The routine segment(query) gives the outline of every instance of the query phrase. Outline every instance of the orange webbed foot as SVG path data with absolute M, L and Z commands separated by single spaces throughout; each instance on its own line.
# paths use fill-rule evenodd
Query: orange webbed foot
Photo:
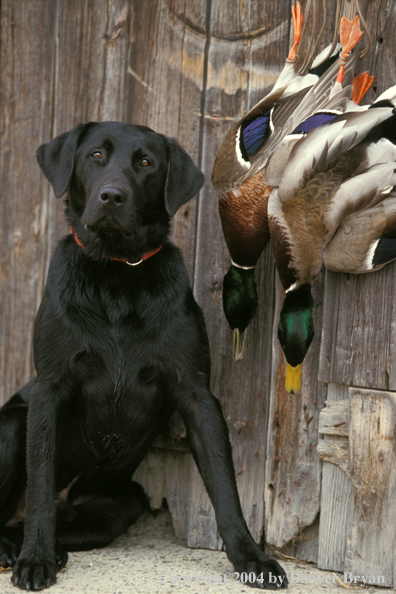
M 344 78 L 344 70 L 345 62 L 349 56 L 351 51 L 357 44 L 363 34 L 363 33 L 360 29 L 360 23 L 358 14 L 352 21 L 343 16 L 340 23 L 340 38 L 342 49 L 341 56 L 343 62 L 340 67 L 337 78 L 337 82 L 342 83 Z
M 296 50 L 301 38 L 301 34 L 303 19 L 303 15 L 301 12 L 301 7 L 300 2 L 296 1 L 296 6 L 292 6 L 293 29 L 294 31 L 293 44 L 288 56 L 287 59 L 288 62 L 294 62 L 297 56 Z
M 353 83 L 353 91 L 351 99 L 357 104 L 359 105 L 364 96 L 371 86 L 374 80 L 374 76 L 370 76 L 368 70 L 354 78 Z
M 346 17 L 342 17 L 340 25 L 340 39 L 342 47 L 342 54 L 344 58 L 347 58 L 352 50 L 357 44 L 363 34 L 363 33 L 360 29 L 360 23 L 358 14 L 351 22 Z

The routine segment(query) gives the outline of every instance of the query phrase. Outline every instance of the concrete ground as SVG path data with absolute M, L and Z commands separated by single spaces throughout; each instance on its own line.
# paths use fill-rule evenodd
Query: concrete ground
M 142 594 L 170 594 L 181 593 L 200 594 L 205 592 L 238 594 L 253 592 L 246 584 L 233 582 L 232 566 L 223 552 L 187 548 L 185 542 L 177 539 L 172 530 L 169 512 L 160 512 L 155 516 L 147 514 L 123 536 L 118 539 L 108 548 L 88 552 L 70 553 L 67 567 L 58 574 L 57 582 L 51 589 L 51 594 Z M 292 559 L 277 558 L 287 572 L 290 584 L 288 592 L 295 594 L 302 594 L 318 592 L 329 594 L 357 591 L 384 594 L 395 590 L 357 584 L 343 584 L 343 575 L 319 570 L 314 564 L 309 564 Z M 12 570 L 3 570 L 0 574 L 0 593 L 5 594 L 16 594 L 19 590 L 15 589 L 10 580 Z

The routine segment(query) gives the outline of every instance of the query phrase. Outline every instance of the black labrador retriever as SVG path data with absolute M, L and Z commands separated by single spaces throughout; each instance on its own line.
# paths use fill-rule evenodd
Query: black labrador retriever
M 288 586 L 283 568 L 263 553 L 251 537 L 243 517 L 237 491 L 227 427 L 219 403 L 209 390 L 210 368 L 209 346 L 202 313 L 193 296 L 184 264 L 178 249 L 168 239 L 170 220 L 180 206 L 196 195 L 205 178 L 177 142 L 145 127 L 113 122 L 80 124 L 37 150 L 38 162 L 58 198 L 67 192 L 66 213 L 71 233 L 61 240 L 50 265 L 44 296 L 36 318 L 34 337 L 36 380 L 16 394 L 0 411 L 0 565 L 14 566 L 12 580 L 20 589 L 41 590 L 56 582 L 56 572 L 65 565 L 68 551 L 85 550 L 108 545 L 134 522 L 147 504 L 142 488 L 130 479 L 174 409 L 179 411 L 186 425 L 190 447 L 215 509 L 219 532 L 236 571 L 256 574 L 255 586 L 273 588 Z M 26 512 L 23 504 L 26 489 Z

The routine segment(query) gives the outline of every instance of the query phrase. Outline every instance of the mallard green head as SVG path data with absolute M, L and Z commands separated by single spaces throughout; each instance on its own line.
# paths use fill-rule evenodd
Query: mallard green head
M 286 378 L 286 390 L 292 394 L 296 393 L 300 389 L 301 369 L 301 365 L 303 361 L 314 336 L 313 305 L 313 299 L 311 293 L 311 285 L 305 284 L 296 289 L 289 291 L 286 295 L 280 315 L 278 330 L 278 336 L 280 343 L 288 364 Z
M 231 328 L 234 332 L 233 351 L 233 356 L 235 360 L 243 358 L 245 351 L 246 328 L 250 323 L 254 316 L 257 308 L 258 298 L 256 284 L 254 280 L 254 269 L 243 269 L 232 265 L 224 278 L 223 285 L 223 307 L 226 318 Z M 240 336 L 245 332 L 242 348 L 239 348 Z

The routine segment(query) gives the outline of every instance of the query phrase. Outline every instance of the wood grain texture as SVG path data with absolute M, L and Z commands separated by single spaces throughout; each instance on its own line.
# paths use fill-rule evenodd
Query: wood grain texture
M 352 468 L 352 477 L 354 495 L 353 500 L 354 504 L 347 543 L 345 562 L 345 571 L 351 571 L 353 575 L 384 576 L 384 585 L 391 587 L 396 585 L 395 551 L 396 543 L 396 455 L 395 447 L 396 435 L 396 393 L 350 388 L 349 392 L 350 402 L 350 452 Z
M 326 284 L 324 300 L 322 339 L 319 374 L 321 380 L 340 384 L 392 389 L 396 388 L 396 359 L 395 354 L 396 334 L 396 310 L 393 297 L 394 291 L 395 264 L 391 264 L 380 271 L 366 275 L 337 274 L 326 270 Z
M 387 0 L 377 0 L 374 2 L 366 0 L 360 3 L 361 8 L 367 22 L 372 39 L 372 45 L 371 49 L 361 62 L 360 71 L 369 70 L 375 77 L 374 82 L 361 104 L 367 104 L 371 103 L 385 90 L 396 83 L 396 65 L 394 57 L 395 56 L 396 42 L 394 34 L 396 26 L 396 6 L 394 2 Z M 362 41 L 367 45 L 367 38 L 365 35 Z
M 349 417 L 349 402 L 347 399 L 334 402 L 328 399 L 326 402 L 326 406 L 321 412 L 319 416 L 319 425 L 318 430 L 320 434 L 347 437 L 349 436 L 349 429 L 348 425 Z
M 320 439 L 318 445 L 319 458 L 323 460 L 322 477 L 322 485 L 320 507 L 321 511 L 320 520 L 317 564 L 323 570 L 344 571 L 348 529 L 351 519 L 353 503 L 353 496 L 352 483 L 350 477 L 351 466 L 350 462 L 349 441 L 346 437 L 349 432 L 349 411 L 348 388 L 329 383 L 327 397 L 327 406 L 321 412 L 319 420 L 319 432 L 324 434 L 324 439 Z M 336 413 L 338 418 L 334 418 Z
M 293 555 L 299 559 L 304 560 L 310 563 L 317 563 L 318 559 L 318 542 L 319 534 L 320 516 L 319 513 L 314 522 L 305 528 L 295 540 L 296 544 Z
M 358 576 L 382 576 L 384 585 L 394 587 L 395 570 L 394 555 L 396 527 L 395 500 L 396 484 L 395 458 L 396 396 L 395 392 L 383 392 L 371 390 L 329 385 L 330 410 L 338 407 L 338 418 L 342 419 L 340 412 L 344 408 L 344 420 L 349 418 L 349 440 L 344 436 L 332 435 L 328 422 L 325 427 L 329 434 L 321 441 L 320 456 L 325 461 L 323 467 L 318 566 L 323 569 L 349 572 Z M 320 414 L 327 420 L 335 413 Z M 325 425 L 322 418 L 320 426 Z
M 236 363 L 231 360 L 232 334 L 221 313 L 220 323 L 214 319 L 208 323 L 209 336 L 211 341 L 212 358 L 214 369 L 212 380 L 213 393 L 219 397 L 230 432 L 238 488 L 246 521 L 255 539 L 259 541 L 262 535 L 263 519 L 263 500 L 266 426 L 268 409 L 269 378 L 266 374 L 270 352 L 269 344 L 265 344 L 266 335 L 261 333 L 263 327 L 271 327 L 271 322 L 268 318 L 272 313 L 271 305 L 273 296 L 265 283 L 269 275 L 274 276 L 273 256 L 266 250 L 259 263 L 257 273 L 258 285 L 261 291 L 262 301 L 259 306 L 257 317 L 249 328 L 247 337 L 248 351 L 244 359 Z M 194 467 L 191 474 L 191 503 L 189 511 L 189 521 L 188 542 L 190 546 L 204 546 L 208 548 L 220 547 L 221 542 L 218 538 L 213 509 L 210 503 L 199 474 Z M 220 354 L 213 349 L 213 341 L 220 350 Z M 253 366 L 257 371 L 253 374 L 248 372 Z M 212 292 L 212 298 L 217 296 Z
M 351 472 L 350 452 L 348 440 L 337 441 L 335 440 L 319 440 L 318 445 L 318 449 L 319 459 L 324 462 L 328 462 L 339 467 L 349 476 Z
M 0 85 L 1 113 L 0 156 L 1 227 L 0 296 L 1 311 L 0 354 L 0 403 L 4 401 L 33 375 L 32 340 L 35 314 L 41 299 L 49 241 L 47 230 L 49 215 L 48 189 L 44 183 L 35 159 L 35 152 L 40 143 L 51 136 L 53 112 L 53 84 L 54 58 L 52 50 L 56 28 L 54 2 L 31 3 L 27 6 L 5 0 L 1 4 Z

